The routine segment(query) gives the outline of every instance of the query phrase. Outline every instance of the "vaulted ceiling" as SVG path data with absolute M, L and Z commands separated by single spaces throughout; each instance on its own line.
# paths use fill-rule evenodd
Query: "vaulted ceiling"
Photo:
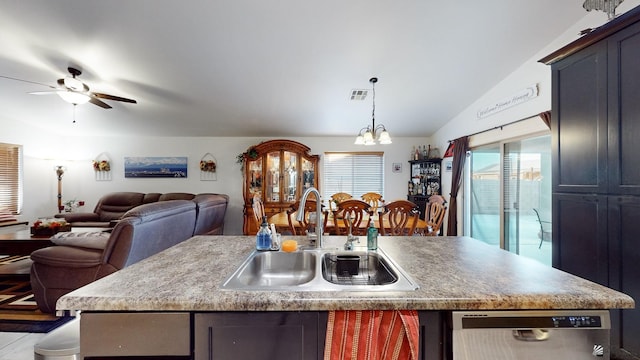
M 579 1 L 536 0 L 436 1 L 335 0 L 315 1 L 283 0 L 183 0 L 88 1 L 84 0 L 1 0 L 0 7 L 0 77 L 0 122 L 6 126 L 16 125 L 75 134 L 193 136 L 352 136 L 371 121 L 371 97 L 358 101 L 349 100 L 352 89 L 370 89 L 369 77 L 376 76 L 376 120 L 386 125 L 394 136 L 429 136 L 586 14 Z M 28 92 L 45 91 L 66 75 L 69 64 L 83 69 L 79 78 L 94 91 L 138 100 L 137 105 L 106 100 L 113 108 L 106 110 L 92 104 L 78 105 L 74 116 L 73 107 L 55 95 L 35 96 Z

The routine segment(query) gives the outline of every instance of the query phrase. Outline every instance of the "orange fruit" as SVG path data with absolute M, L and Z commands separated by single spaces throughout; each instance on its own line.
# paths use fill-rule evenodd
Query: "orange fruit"
M 295 240 L 285 240 L 284 242 L 283 240 L 281 247 L 282 251 L 287 252 L 292 252 L 297 250 L 297 241 Z

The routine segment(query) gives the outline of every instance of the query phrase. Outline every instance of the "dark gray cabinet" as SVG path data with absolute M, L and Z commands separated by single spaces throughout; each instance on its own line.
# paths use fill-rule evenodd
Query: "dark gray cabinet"
M 195 313 L 193 329 L 194 360 L 253 359 L 323 359 L 328 312 L 215 312 Z M 425 360 L 441 360 L 450 358 L 451 349 L 447 334 L 451 331 L 448 327 L 449 312 L 431 311 L 419 311 L 420 331 L 419 358 Z
M 640 6 L 624 14 L 541 60 L 552 66 L 552 112 L 553 234 L 553 266 L 631 295 L 636 301 L 640 300 L 640 242 L 637 236 L 640 226 L 640 93 Z M 629 310 L 612 311 L 611 345 L 613 353 L 640 358 L 640 308 Z
M 552 247 L 552 262 L 555 267 L 606 286 L 609 286 L 608 261 L 609 257 L 607 235 L 607 195 L 581 194 L 554 193 L 552 201 L 552 211 L 554 215 L 552 232 L 553 236 Z
M 552 166 L 552 188 L 554 192 L 604 193 L 607 188 L 607 89 L 607 56 L 605 43 L 582 50 L 573 56 L 553 65 L 552 76 L 552 120 L 551 124 L 553 157 Z
M 640 197 L 634 196 L 609 196 L 608 201 L 608 222 L 609 244 L 609 286 L 631 296 L 636 302 L 636 309 L 622 310 L 612 310 L 611 313 L 614 327 L 612 333 L 612 343 L 619 344 L 619 347 L 637 356 L 640 354 L 640 313 L 638 306 L 640 299 L 640 241 L 638 237 L 640 233 Z
M 223 312 L 221 313 L 196 313 L 194 317 L 194 359 L 198 360 L 275 359 L 322 359 L 325 332 L 319 330 L 320 323 L 326 324 L 326 315 L 316 312 Z M 321 316 L 325 318 L 324 322 L 318 321 Z
M 608 93 L 608 151 L 609 193 L 633 195 L 640 195 L 640 97 L 640 22 L 615 34 L 608 41 Z

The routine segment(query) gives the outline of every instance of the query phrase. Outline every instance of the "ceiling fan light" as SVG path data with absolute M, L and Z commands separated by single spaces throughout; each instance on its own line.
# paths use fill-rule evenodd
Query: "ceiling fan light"
M 90 99 L 90 96 L 86 94 L 72 91 L 60 91 L 56 93 L 65 101 L 72 104 L 76 105 L 83 104 L 87 103 Z
M 389 133 L 385 130 L 383 130 L 380 134 L 378 139 L 380 144 L 391 144 L 392 142 Z
M 71 90 L 79 91 L 83 90 L 84 86 L 84 84 L 79 80 L 75 78 L 67 77 L 64 78 L 64 86 Z

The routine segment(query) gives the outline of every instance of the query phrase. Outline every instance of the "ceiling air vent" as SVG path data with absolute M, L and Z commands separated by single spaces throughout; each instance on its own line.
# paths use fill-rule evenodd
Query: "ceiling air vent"
M 350 98 L 352 100 L 360 100 L 360 101 L 365 99 L 367 95 L 369 90 L 367 89 L 353 89 L 351 93 Z

